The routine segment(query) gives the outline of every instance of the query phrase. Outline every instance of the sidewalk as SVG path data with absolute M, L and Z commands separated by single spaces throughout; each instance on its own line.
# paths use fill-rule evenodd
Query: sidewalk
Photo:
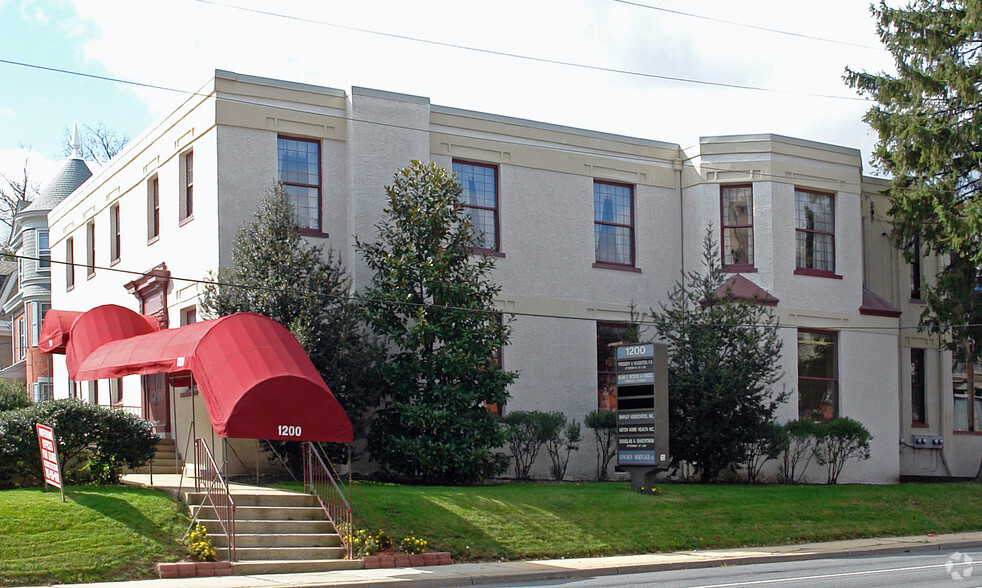
M 526 583 L 538 581 L 649 572 L 655 571 L 829 558 L 974 548 L 982 547 L 982 532 L 937 536 L 920 536 L 853 540 L 772 547 L 688 552 L 596 558 L 489 563 L 470 563 L 417 568 L 401 568 L 267 575 L 211 577 L 72 585 L 77 588 L 89 587 L 110 588 L 269 588 L 312 588 L 320 586 L 342 587 L 407 586 L 414 588 L 444 587 L 504 583 Z

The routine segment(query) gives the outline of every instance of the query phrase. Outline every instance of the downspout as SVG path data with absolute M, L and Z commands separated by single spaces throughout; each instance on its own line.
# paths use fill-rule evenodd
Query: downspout
M 681 284 L 684 291 L 685 272 L 684 259 L 684 220 L 682 190 L 682 182 L 683 160 L 681 157 L 682 154 L 680 150 L 679 157 L 673 161 L 673 166 L 676 176 L 676 191 L 679 208 L 679 266 L 681 277 Z

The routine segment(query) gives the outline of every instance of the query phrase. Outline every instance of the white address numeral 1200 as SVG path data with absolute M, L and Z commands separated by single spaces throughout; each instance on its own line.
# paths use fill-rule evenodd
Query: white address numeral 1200
M 289 436 L 298 437 L 302 435 L 302 430 L 300 426 L 278 425 L 278 435 L 283 436 Z

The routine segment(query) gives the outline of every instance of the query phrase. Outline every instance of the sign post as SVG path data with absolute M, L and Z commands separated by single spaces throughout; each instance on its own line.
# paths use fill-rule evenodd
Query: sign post
M 663 344 L 646 343 L 642 344 L 621 345 L 616 348 L 617 406 L 618 466 L 629 472 L 633 489 L 643 486 L 654 486 L 654 475 L 668 468 L 669 460 L 667 347 Z
M 40 448 L 42 468 L 46 489 L 49 484 L 60 489 L 63 502 L 65 498 L 60 469 L 54 432 L 52 427 L 38 423 L 37 428 L 38 439 Z

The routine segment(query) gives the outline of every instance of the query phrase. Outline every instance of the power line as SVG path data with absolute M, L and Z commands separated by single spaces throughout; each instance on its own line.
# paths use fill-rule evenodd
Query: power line
M 887 51 L 883 46 L 874 46 L 829 38 L 810 35 L 728 20 L 650 5 L 628 0 L 611 0 L 614 2 L 652 10 L 708 21 L 756 30 L 798 38 L 854 47 L 874 50 Z
M 58 73 L 80 77 L 153 89 L 193 95 L 198 93 L 192 91 L 182 90 L 169 87 L 140 82 L 107 76 L 103 76 L 94 74 L 24 62 L 9 60 L 0 58 L 0 63 L 27 68 L 50 72 Z
M 593 71 L 683 83 L 725 88 L 842 100 L 868 102 L 867 98 L 863 97 L 821 94 L 771 88 L 672 76 L 628 70 L 532 56 L 498 50 L 494 50 L 446 42 L 437 41 L 411 36 L 337 24 L 319 20 L 263 10 L 250 8 L 209 0 L 195 0 L 201 3 L 260 15 L 329 27 L 394 39 L 496 56 Z
M 330 300 L 354 302 L 366 304 L 385 304 L 405 307 L 468 312 L 499 316 L 504 314 L 515 317 L 522 317 L 595 322 L 602 320 L 597 318 L 543 313 L 478 309 L 448 305 L 368 298 L 356 295 L 334 295 L 318 294 Z M 287 289 L 238 284 L 231 282 L 184 277 L 167 274 L 167 279 L 209 286 L 234 288 L 275 293 L 303 295 L 307 296 L 315 294 L 304 290 Z M 142 277 L 155 275 L 153 271 L 148 272 L 123 269 L 117 266 L 101 266 L 63 261 L 45 257 L 47 262 L 64 266 L 87 268 L 91 271 L 100 270 Z M 927 330 L 924 326 L 861 326 L 839 325 L 831 328 L 835 330 L 886 331 Z M 706 324 L 696 323 L 696 326 L 711 328 L 757 328 L 796 329 L 800 326 L 776 323 L 769 324 Z M 41 261 L 41 257 L 6 253 L 2 257 L 27 261 Z M 945 325 L 945 330 L 980 327 L 982 324 L 966 324 L 964 325 Z M 634 322 L 641 326 L 655 326 L 651 320 L 646 320 L 642 318 Z

